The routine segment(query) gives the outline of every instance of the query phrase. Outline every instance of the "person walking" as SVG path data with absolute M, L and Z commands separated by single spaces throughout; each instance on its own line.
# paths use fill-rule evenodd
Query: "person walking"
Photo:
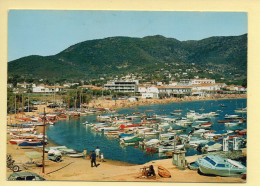
M 98 146 L 97 147 L 95 151 L 97 159 L 100 161 L 100 150 Z
M 95 167 L 97 167 L 96 160 L 96 154 L 94 150 L 91 154 L 90 159 L 91 157 L 91 166 L 92 168 L 94 163 Z

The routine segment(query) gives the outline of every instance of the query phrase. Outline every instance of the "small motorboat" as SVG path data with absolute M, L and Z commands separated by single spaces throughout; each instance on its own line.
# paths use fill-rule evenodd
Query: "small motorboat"
M 171 176 L 170 172 L 165 168 L 161 166 L 158 166 L 158 175 L 164 178 L 170 178 Z
M 225 176 L 235 177 L 237 176 L 241 177 L 242 175 L 246 173 L 246 167 L 239 162 L 234 160 L 223 158 L 221 156 L 217 155 L 207 155 L 207 156 L 197 159 L 196 163 L 197 162 L 199 166 L 199 171 L 204 174 L 210 175 Z

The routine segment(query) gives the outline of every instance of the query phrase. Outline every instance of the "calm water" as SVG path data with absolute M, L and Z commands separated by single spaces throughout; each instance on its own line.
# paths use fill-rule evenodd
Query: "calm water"
M 133 146 L 120 147 L 118 140 L 113 138 L 108 138 L 104 135 L 100 133 L 93 132 L 90 127 L 80 124 L 87 120 L 91 123 L 96 121 L 96 115 L 89 116 L 84 116 L 79 119 L 71 120 L 64 120 L 56 122 L 54 126 L 47 126 L 47 135 L 49 139 L 60 145 L 64 145 L 68 147 L 68 148 L 72 148 L 80 152 L 82 152 L 85 147 L 89 153 L 90 150 L 95 150 L 98 145 L 101 150 L 101 153 L 104 153 L 104 157 L 108 159 L 118 160 L 130 163 L 138 164 L 142 164 L 150 161 L 162 158 L 158 153 L 154 154 L 148 154 L 140 149 Z M 155 105 L 137 107 L 137 109 L 122 109 L 117 112 L 120 114 L 128 114 L 130 115 L 134 112 L 139 112 L 144 113 L 145 111 L 147 115 L 151 115 L 155 114 L 160 115 L 170 115 L 170 113 L 177 109 L 182 109 L 182 116 L 185 116 L 189 110 L 194 110 L 200 113 L 217 112 L 218 109 L 223 111 L 218 111 L 219 115 L 218 117 L 214 117 L 209 120 L 214 123 L 210 129 L 218 131 L 223 130 L 231 130 L 242 129 L 246 128 L 246 123 L 233 127 L 225 127 L 225 125 L 217 123 L 217 120 L 224 120 L 225 114 L 239 114 L 234 112 L 235 109 L 238 108 L 246 107 L 246 99 L 237 99 L 239 100 L 231 99 L 233 100 L 204 101 L 186 102 Z M 187 156 L 196 154 L 200 153 L 192 148 L 187 149 L 186 157 Z M 193 129 L 190 127 L 183 133 L 186 134 Z M 221 107 L 220 104 L 224 104 L 228 107 Z M 204 109 L 203 111 L 199 110 L 203 107 Z M 154 110 L 149 112 L 145 110 Z M 242 115 L 246 118 L 246 114 Z

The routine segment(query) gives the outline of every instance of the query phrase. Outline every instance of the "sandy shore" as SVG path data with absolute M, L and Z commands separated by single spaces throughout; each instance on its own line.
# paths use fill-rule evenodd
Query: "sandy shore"
M 130 181 L 175 182 L 224 182 L 229 183 L 234 182 L 238 183 L 245 182 L 243 179 L 230 177 L 218 177 L 206 176 L 198 174 L 197 171 L 193 171 L 188 169 L 182 170 L 177 169 L 176 166 L 172 165 L 172 159 L 168 159 L 152 161 L 143 165 L 134 165 L 118 161 L 109 160 L 105 160 L 105 162 L 97 162 L 101 164 L 97 167 L 90 167 L 90 160 L 81 158 L 72 158 L 64 156 L 62 159 L 64 161 L 57 163 L 47 159 L 47 153 L 45 156 L 46 161 L 45 174 L 42 173 L 42 168 L 27 164 L 25 163 L 31 160 L 24 154 L 28 151 L 37 151 L 42 152 L 41 149 L 19 149 L 18 145 L 13 145 L 8 142 L 11 137 L 8 133 L 7 136 L 7 153 L 11 154 L 14 160 L 20 165 L 25 164 L 28 170 L 27 171 L 34 172 L 42 176 L 47 180 L 67 180 L 90 181 Z M 181 99 L 174 98 L 169 99 L 157 100 L 152 99 L 142 100 L 142 99 L 137 102 L 130 102 L 127 100 L 117 100 L 116 103 L 112 100 L 95 100 L 88 105 L 91 107 L 100 107 L 113 109 L 117 109 L 125 107 L 133 107 L 142 105 L 161 104 L 179 101 Z M 150 179 L 140 178 L 140 168 L 153 164 L 157 175 L 156 179 Z M 37 111 L 16 116 L 14 114 L 8 117 L 8 122 L 12 121 L 12 123 L 19 123 L 18 118 L 26 118 L 43 112 L 44 105 L 40 105 Z M 162 178 L 158 176 L 157 171 L 157 166 L 163 166 L 169 170 L 172 176 L 171 178 Z M 223 97 L 220 99 L 242 98 L 246 98 L 246 95 L 237 95 L 235 96 L 229 96 Z M 180 101 L 210 100 L 214 98 L 197 99 L 187 98 Z M 197 160 L 198 156 L 194 156 L 190 157 L 186 157 L 187 161 L 190 162 Z M 7 169 L 7 177 L 13 172 L 9 169 Z M 46 112 L 50 112 L 53 110 L 46 108 Z M 38 127 L 38 132 L 42 131 L 42 127 Z M 49 142 L 48 146 L 56 145 Z M 26 170 L 23 167 L 22 171 Z
M 140 99 L 137 101 L 131 102 L 128 100 L 108 100 L 100 98 L 95 100 L 92 100 L 88 105 L 88 107 L 99 108 L 108 108 L 111 110 L 117 110 L 115 109 L 134 107 L 145 105 L 162 104 L 172 103 L 177 102 L 182 103 L 180 102 L 195 101 L 212 100 L 231 99 L 239 99 L 248 97 L 244 94 L 225 94 L 227 95 L 222 95 L 207 97 L 194 97 L 176 98 L 156 99 Z
M 197 171 L 193 171 L 188 169 L 184 170 L 180 170 L 176 168 L 176 166 L 172 165 L 172 159 L 167 159 L 152 161 L 143 165 L 133 165 L 126 163 L 118 161 L 109 160 L 105 160 L 105 162 L 96 162 L 100 164 L 97 168 L 95 167 L 92 168 L 89 159 L 77 158 L 72 158 L 63 156 L 62 160 L 64 161 L 58 163 L 47 159 L 47 154 L 45 154 L 45 173 L 42 173 L 42 167 L 37 167 L 33 164 L 31 165 L 25 164 L 31 160 L 25 155 L 25 152 L 30 151 L 37 151 L 41 152 L 41 149 L 19 149 L 18 145 L 13 145 L 7 142 L 7 152 L 11 154 L 16 163 L 22 167 L 22 171 L 27 171 L 34 172 L 45 178 L 47 180 L 57 180 L 100 181 L 135 181 L 170 182 L 224 182 L 229 183 L 233 182 L 240 183 L 246 181 L 240 178 L 226 177 L 218 177 L 206 176 L 198 174 Z M 155 169 L 157 175 L 155 179 L 148 179 L 140 177 L 140 169 L 144 166 L 148 166 L 153 165 Z M 157 171 L 157 166 L 162 166 L 168 169 L 173 177 L 170 178 L 162 178 L 158 176 Z M 190 157 L 186 157 L 187 161 L 190 162 L 195 161 L 199 156 L 192 156 Z M 7 169 L 7 177 L 13 172 L 9 169 Z M 21 166 L 23 164 L 29 169 L 27 170 Z M 41 159 L 37 160 L 41 162 Z

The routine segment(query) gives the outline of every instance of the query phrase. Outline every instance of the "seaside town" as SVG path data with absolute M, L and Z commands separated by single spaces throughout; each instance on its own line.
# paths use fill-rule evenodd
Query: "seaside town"
M 157 81 L 139 83 L 139 79 L 132 74 L 104 82 L 106 83 L 100 86 L 82 82 L 67 82 L 56 84 L 18 82 L 16 86 L 8 83 L 8 98 L 7 137 L 7 180 L 67 180 L 96 181 L 146 181 L 169 182 L 236 182 L 241 183 L 246 181 L 246 112 L 247 114 L 246 99 L 247 88 L 240 85 L 235 85 L 215 82 L 215 79 L 199 78 L 165 82 Z M 129 152 L 133 152 L 135 157 L 130 157 Z M 105 139 L 112 142 L 101 143 Z M 66 132 L 64 128 L 71 128 Z M 82 140 L 76 143 L 77 138 Z

